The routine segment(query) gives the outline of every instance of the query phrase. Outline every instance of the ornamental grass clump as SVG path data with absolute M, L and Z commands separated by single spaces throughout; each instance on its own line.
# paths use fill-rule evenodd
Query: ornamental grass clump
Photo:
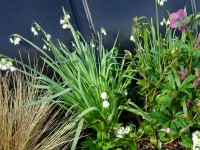
M 179 144 L 186 147 L 191 148 L 193 147 L 192 136 L 192 131 L 200 129 L 200 117 L 199 113 L 200 109 L 198 105 L 200 101 L 200 81 L 199 83 L 200 75 L 200 61 L 199 37 L 200 35 L 196 29 L 199 25 L 200 21 L 200 13 L 187 15 L 186 9 L 180 9 L 176 12 L 169 14 L 169 19 L 165 19 L 159 24 L 158 16 L 158 6 L 156 3 L 156 28 L 153 22 L 146 22 L 144 17 L 139 18 L 137 17 L 134 18 L 134 24 L 132 30 L 132 38 L 135 45 L 135 66 L 138 73 L 136 82 L 137 86 L 135 93 L 137 93 L 134 101 L 135 103 L 129 111 L 141 116 L 139 131 L 150 139 L 150 140 L 159 150 L 163 146 L 167 146 L 175 144 Z M 159 32 L 160 25 L 165 25 L 166 29 L 164 34 Z M 137 104 L 141 104 L 140 107 L 142 109 L 137 108 Z M 135 112 L 137 109 L 141 113 Z
M 77 112 L 78 114 L 75 118 L 70 120 L 74 125 L 78 124 L 76 135 L 71 149 L 75 149 L 77 142 L 83 126 L 86 125 L 96 131 L 97 137 L 90 142 L 97 148 L 106 149 L 115 147 L 116 141 L 114 144 L 110 141 L 111 137 L 117 138 L 113 129 L 116 125 L 122 111 L 121 105 L 127 103 L 127 95 L 126 93 L 128 85 L 130 84 L 134 74 L 133 67 L 132 56 L 129 51 L 125 51 L 125 55 L 119 56 L 118 49 L 114 44 L 112 49 L 106 50 L 103 45 L 102 37 L 108 35 L 103 27 L 98 35 L 98 40 L 93 39 L 89 42 L 85 41 L 79 32 L 74 29 L 70 23 L 70 17 L 63 9 L 64 15 L 60 20 L 63 29 L 69 29 L 73 36 L 72 49 L 65 46 L 62 42 L 58 40 L 58 47 L 53 43 L 50 35 L 45 31 L 35 22 L 33 24 L 34 30 L 32 30 L 33 34 L 38 36 L 43 33 L 46 38 L 42 39 L 44 43 L 43 49 L 21 36 L 16 34 L 10 35 L 14 42 L 18 38 L 28 43 L 39 51 L 40 51 L 42 60 L 55 72 L 55 77 L 49 77 L 45 75 L 25 64 L 19 61 L 15 61 L 28 69 L 34 71 L 37 76 L 35 77 L 24 71 L 19 69 L 18 70 L 30 76 L 35 80 L 40 82 L 40 85 L 28 84 L 33 86 L 37 89 L 42 89 L 53 94 L 48 97 L 44 97 L 39 100 L 26 105 L 27 106 L 38 104 L 49 101 L 59 105 L 67 112 Z M 46 50 L 50 50 L 53 54 L 52 58 Z M 60 97 L 60 101 L 55 100 L 56 97 Z M 84 146 L 91 146 L 91 144 L 86 145 Z M 121 62 L 116 61 L 121 59 Z
M 46 150 L 65 149 L 69 149 L 75 130 L 71 128 L 70 132 L 66 132 L 66 128 L 70 127 L 70 123 L 64 123 L 62 119 L 70 119 L 70 116 L 66 114 L 66 116 L 62 115 L 63 111 L 53 106 L 48 102 L 24 108 L 23 107 L 25 104 L 30 103 L 39 97 L 46 95 L 44 91 L 38 90 L 32 87 L 26 85 L 26 82 L 31 82 L 37 85 L 38 83 L 37 81 L 18 72 L 7 72 L 7 75 L 1 76 L 0 83 L 0 119 L 1 117 L 0 126 L 0 149 L 3 150 Z M 33 73 L 32 76 L 36 76 Z

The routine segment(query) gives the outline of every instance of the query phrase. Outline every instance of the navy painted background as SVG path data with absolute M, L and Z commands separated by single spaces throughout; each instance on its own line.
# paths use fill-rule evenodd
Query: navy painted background
M 59 20 L 62 15 L 62 5 L 68 11 L 71 17 L 71 21 L 74 26 L 81 32 L 86 39 L 90 39 L 93 34 L 94 38 L 96 33 L 102 26 L 106 29 L 108 35 L 105 38 L 105 45 L 110 47 L 115 39 L 119 31 L 119 41 L 121 44 L 122 49 L 132 49 L 132 44 L 129 39 L 131 34 L 132 19 L 136 16 L 142 16 L 155 17 L 155 9 L 154 0 L 0 0 L 0 53 L 9 56 L 13 58 L 18 56 L 19 50 L 20 50 L 24 59 L 28 58 L 27 57 L 27 53 L 34 54 L 35 50 L 24 42 L 22 42 L 20 46 L 15 46 L 10 43 L 9 38 L 10 34 L 17 33 L 29 39 L 30 40 L 42 45 L 39 37 L 34 37 L 30 30 L 31 26 L 33 20 L 37 22 L 48 32 L 52 35 L 55 40 L 59 39 L 65 43 L 70 44 L 71 37 L 69 32 L 62 29 L 59 23 Z M 164 7 L 160 7 L 159 11 L 161 16 L 168 17 L 167 11 L 172 12 L 184 7 L 187 4 L 188 12 L 192 13 L 191 7 L 190 0 L 168 0 Z M 195 4 L 200 5 L 198 0 Z M 90 14 L 90 18 L 88 17 L 88 13 Z

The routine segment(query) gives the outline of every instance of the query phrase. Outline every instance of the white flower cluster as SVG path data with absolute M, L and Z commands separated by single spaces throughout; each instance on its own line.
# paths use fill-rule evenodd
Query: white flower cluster
M 61 24 L 63 29 L 69 29 L 69 26 L 68 21 L 69 23 L 70 15 L 68 14 L 67 13 L 66 17 L 60 19 L 60 24 Z
M 165 20 L 163 17 L 163 19 L 160 23 L 161 27 L 162 26 L 165 24 L 167 27 L 170 23 L 170 21 L 169 20 Z
M 131 126 L 126 126 L 126 127 L 125 129 L 122 125 L 116 132 L 116 137 L 121 138 L 123 138 L 123 135 L 129 134 L 131 128 L 129 127 Z
M 108 96 L 106 92 L 102 92 L 101 96 L 100 94 L 101 99 L 105 100 L 103 102 L 103 107 L 105 108 L 109 107 L 110 104 L 107 99 L 108 99 Z
M 167 1 L 167 0 L 157 0 L 158 5 L 163 6 L 165 1 L 166 3 Z
M 32 26 L 31 29 L 31 31 L 34 35 L 35 36 L 39 35 L 38 34 L 37 30 Z
M 200 131 L 196 131 L 192 133 L 193 146 L 192 150 L 200 150 Z
M 12 37 L 14 38 L 10 37 L 10 42 L 14 44 L 15 45 L 16 45 L 20 44 L 21 38 L 17 37 Z
M 0 62 L 0 70 L 10 70 L 12 72 L 16 70 L 17 69 L 13 66 L 12 62 L 8 61 L 6 60 L 8 59 L 2 58 Z

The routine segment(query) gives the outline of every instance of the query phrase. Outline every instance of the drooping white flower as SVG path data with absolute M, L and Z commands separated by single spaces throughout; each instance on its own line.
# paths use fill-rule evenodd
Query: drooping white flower
M 117 134 L 119 134 L 123 135 L 124 133 L 125 128 L 122 126 L 117 130 Z
M 106 100 L 104 101 L 103 102 L 103 107 L 105 108 L 109 107 L 110 103 Z
M 94 43 L 91 44 L 92 48 L 95 48 L 96 47 Z
M 68 18 L 66 19 L 70 19 L 70 15 L 68 13 L 66 17 Z
M 162 22 L 161 20 L 160 25 L 163 26 L 164 24 L 163 20 Z
M 38 33 L 36 29 L 32 26 L 31 28 L 31 32 L 35 35 L 34 36 L 38 35 Z
M 62 27 L 64 29 L 69 29 L 69 25 L 67 24 L 63 24 Z
M 101 32 L 103 35 L 107 35 L 107 34 L 104 28 L 103 29 L 102 27 Z
M 3 65 L 3 64 L 0 63 L 0 71 L 2 69 Z
M 65 20 L 64 19 L 60 19 L 60 23 L 62 26 L 65 22 Z
M 43 48 L 45 50 L 47 50 L 47 47 L 44 43 Z
M 35 32 L 36 30 L 32 25 L 31 30 L 31 32 Z
M 11 66 L 10 69 L 11 72 L 15 71 L 17 69 L 13 66 Z
M 130 36 L 130 41 L 136 42 L 135 41 L 135 39 L 133 35 Z
M 169 19 L 168 21 L 167 19 L 166 25 L 169 25 L 170 23 Z
M 106 92 L 102 92 L 100 96 L 103 100 L 107 99 L 108 97 L 107 93 Z
M 167 1 L 167 0 L 157 0 L 158 5 L 163 6 L 165 1 L 166 3 Z
M 130 126 L 126 126 L 126 128 L 124 130 L 124 134 L 129 134 L 130 130 Z
M 22 38 L 16 37 L 13 42 L 14 45 L 18 45 L 20 43 L 21 39 Z
M 46 35 L 47 40 L 48 42 L 51 38 L 51 35 L 49 34 Z

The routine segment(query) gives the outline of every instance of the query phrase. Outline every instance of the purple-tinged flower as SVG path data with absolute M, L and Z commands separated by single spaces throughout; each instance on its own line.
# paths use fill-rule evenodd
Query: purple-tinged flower
M 184 68 L 186 69 L 181 69 L 181 71 L 179 71 L 179 76 L 181 81 L 185 80 L 185 77 L 186 79 L 189 73 L 188 67 Z
M 195 78 L 195 79 L 193 83 L 196 88 L 199 88 L 200 86 L 200 82 L 198 78 Z
M 186 25 L 180 26 L 177 25 L 183 23 L 184 19 L 187 17 L 187 13 L 182 9 L 180 9 L 175 13 L 170 14 L 170 27 L 173 28 L 177 28 L 177 26 L 180 31 L 184 31 L 185 30 L 187 26 Z
M 200 46 L 200 32 L 198 35 L 198 39 L 197 37 L 194 47 L 196 48 L 199 48 Z
M 195 69 L 195 74 L 196 78 L 195 78 L 193 83 L 197 89 L 198 88 L 200 87 L 200 79 L 199 81 L 200 77 L 200 69 L 196 68 Z
M 200 78 L 200 69 L 196 68 L 195 69 L 195 74 L 197 78 Z
M 186 106 L 189 107 L 190 107 L 191 101 L 189 100 L 186 101 Z

